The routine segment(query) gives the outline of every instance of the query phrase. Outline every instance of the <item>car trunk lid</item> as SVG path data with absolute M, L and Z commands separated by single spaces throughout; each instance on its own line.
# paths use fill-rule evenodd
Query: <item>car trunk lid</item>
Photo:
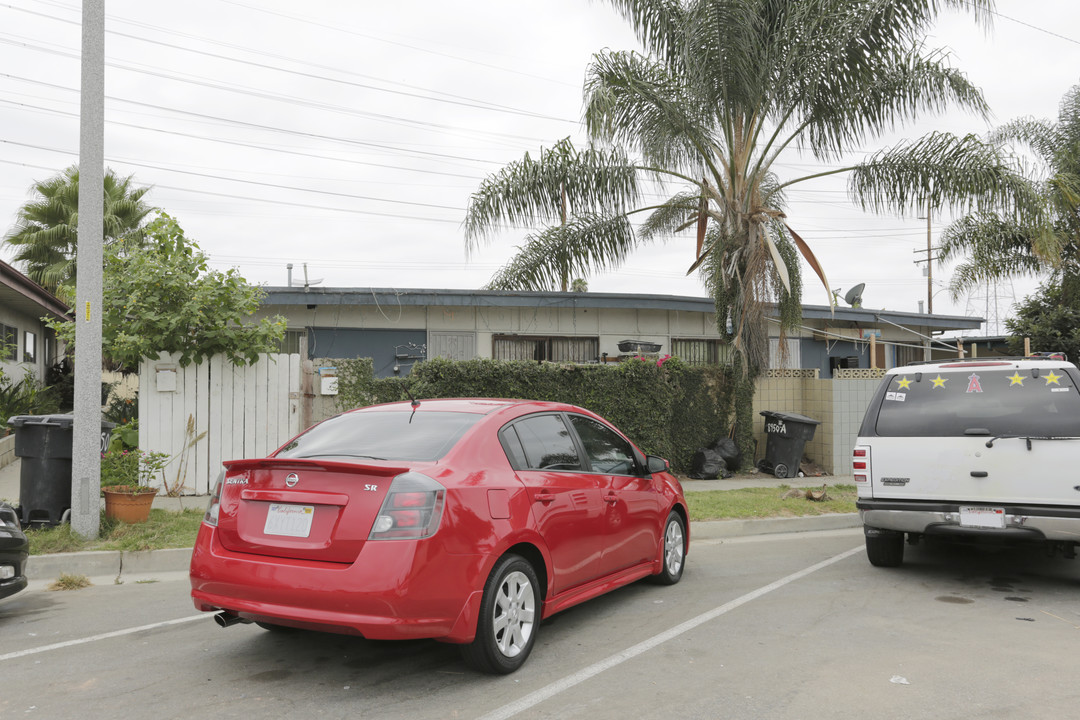
M 221 492 L 218 535 L 223 546 L 229 550 L 277 557 L 351 564 L 356 559 L 368 538 L 373 524 L 394 477 L 408 471 L 407 466 L 305 459 L 271 459 L 228 461 Z

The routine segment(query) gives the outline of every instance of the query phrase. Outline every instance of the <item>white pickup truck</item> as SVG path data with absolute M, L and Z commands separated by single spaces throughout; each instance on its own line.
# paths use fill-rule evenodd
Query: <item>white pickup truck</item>
M 911 364 L 890 370 L 867 409 L 853 453 L 853 464 L 868 559 L 874 566 L 895 567 L 903 563 L 905 536 L 912 545 L 924 536 L 947 535 L 982 542 L 1033 542 L 1045 544 L 1050 551 L 1074 559 L 1080 531 L 1080 370 L 1063 359 L 1039 358 L 977 359 Z

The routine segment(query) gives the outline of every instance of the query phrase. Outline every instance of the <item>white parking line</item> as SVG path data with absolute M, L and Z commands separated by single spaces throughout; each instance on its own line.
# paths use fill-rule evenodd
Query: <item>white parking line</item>
M 131 634 L 135 633 L 212 617 L 212 615 L 202 614 L 110 632 L 92 636 L 4 654 L 0 655 L 0 661 L 9 660 L 63 648 L 85 644 L 97 641 Z
M 863 550 L 862 545 L 792 574 L 722 605 L 598 662 L 483 716 L 478 720 L 505 720 L 532 708 L 540 703 L 609 669 L 617 666 L 655 647 L 771 592 L 845 559 Z

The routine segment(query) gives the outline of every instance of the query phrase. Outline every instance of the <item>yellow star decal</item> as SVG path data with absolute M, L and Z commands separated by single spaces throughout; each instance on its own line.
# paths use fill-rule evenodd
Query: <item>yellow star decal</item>
M 1047 386 L 1052 384 L 1056 385 L 1060 385 L 1059 381 L 1062 376 L 1056 374 L 1051 370 L 1045 377 Z
M 1006 377 L 1010 380 L 1010 386 L 1017 385 L 1022 386 L 1023 384 L 1024 377 L 1020 375 L 1017 371 L 1014 371 L 1014 375 Z
M 933 388 L 944 388 L 947 381 L 947 378 L 942 378 L 939 374 L 936 378 L 932 379 Z
M 906 390 L 910 389 L 910 385 L 912 381 L 906 377 L 904 377 L 899 380 L 897 384 L 898 388 Z

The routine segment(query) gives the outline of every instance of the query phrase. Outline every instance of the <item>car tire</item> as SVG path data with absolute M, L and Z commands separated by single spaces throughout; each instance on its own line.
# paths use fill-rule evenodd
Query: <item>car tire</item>
M 663 534 L 661 538 L 663 558 L 663 567 L 659 574 L 650 577 L 653 582 L 663 585 L 674 585 L 680 581 L 685 567 L 686 545 L 685 521 L 677 511 L 671 511 L 665 523 Z
M 900 532 L 886 531 L 873 528 L 864 528 L 866 552 L 869 562 L 876 567 L 898 567 L 903 563 L 904 547 L 904 534 Z
M 466 663 L 479 671 L 491 674 L 508 674 L 514 672 L 524 664 L 534 646 L 540 622 L 542 600 L 539 581 L 533 566 L 521 556 L 510 554 L 498 560 L 486 583 L 481 602 L 476 636 L 472 643 L 461 646 L 461 654 Z

